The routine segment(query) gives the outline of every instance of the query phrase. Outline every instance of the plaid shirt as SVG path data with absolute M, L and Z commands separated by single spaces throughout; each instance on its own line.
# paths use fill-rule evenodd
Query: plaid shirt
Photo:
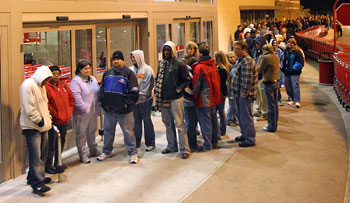
M 234 66 L 234 70 L 232 75 L 231 84 L 230 95 L 230 99 L 234 99 L 240 97 L 242 97 L 255 100 L 256 98 L 256 94 L 258 77 L 258 73 L 257 66 L 253 58 L 252 58 L 248 55 L 246 55 L 241 58 L 237 58 L 237 60 Z

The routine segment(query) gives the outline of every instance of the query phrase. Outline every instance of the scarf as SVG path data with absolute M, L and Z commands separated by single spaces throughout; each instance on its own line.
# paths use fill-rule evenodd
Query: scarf
M 168 108 L 170 108 L 170 100 L 162 100 L 161 95 L 162 97 L 162 87 L 164 75 L 165 69 L 169 63 L 169 62 L 165 60 L 163 61 L 162 61 L 159 69 L 158 76 L 156 81 L 155 92 L 156 101 L 155 106 L 155 111 L 160 111 L 161 107 Z M 170 70 L 171 68 L 171 63 L 169 66 Z

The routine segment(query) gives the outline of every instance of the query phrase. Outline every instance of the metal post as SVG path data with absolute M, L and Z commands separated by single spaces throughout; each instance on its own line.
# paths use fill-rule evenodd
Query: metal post
M 64 168 L 62 167 L 62 163 L 61 152 L 62 154 L 61 145 L 61 137 L 60 133 L 58 129 L 54 124 L 53 127 L 57 134 L 58 150 L 58 157 L 56 169 L 58 176 L 58 182 L 62 182 L 62 173 L 64 172 Z

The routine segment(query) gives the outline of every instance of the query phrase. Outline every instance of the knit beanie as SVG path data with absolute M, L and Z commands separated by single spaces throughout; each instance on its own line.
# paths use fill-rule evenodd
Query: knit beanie
M 124 61 L 124 57 L 122 52 L 120 51 L 115 51 L 112 56 L 112 60 L 115 59 L 120 59 Z

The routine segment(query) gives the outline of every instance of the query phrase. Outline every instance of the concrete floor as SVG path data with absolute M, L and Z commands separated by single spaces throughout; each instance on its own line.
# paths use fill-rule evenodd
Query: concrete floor
M 334 101 L 334 94 L 331 87 L 318 85 L 318 71 L 314 62 L 308 62 L 303 70 L 301 86 L 301 109 L 295 109 L 286 105 L 280 108 L 279 130 L 275 133 L 267 133 L 261 130 L 266 123 L 262 121 L 256 122 L 257 136 L 257 147 L 243 149 L 226 142 L 239 134 L 239 128 L 228 127 L 227 134 L 220 143 L 221 148 L 210 152 L 202 153 L 193 153 L 188 160 L 182 160 L 178 154 L 163 155 L 159 152 L 166 146 L 164 126 L 158 113 L 153 117 L 156 133 L 156 150 L 152 152 L 145 152 L 143 145 L 139 151 L 140 163 L 136 165 L 128 165 L 128 157 L 119 126 L 117 130 L 114 157 L 98 163 L 93 157 L 91 164 L 79 164 L 75 148 L 64 152 L 64 161 L 69 166 L 64 175 L 64 181 L 60 183 L 55 183 L 48 185 L 53 189 L 44 197 L 40 197 L 32 193 L 30 187 L 26 185 L 26 174 L 0 185 L 0 202 L 132 202 L 187 202 L 191 203 L 210 202 L 343 202 L 348 171 L 348 156 L 346 131 L 342 114 L 345 120 L 349 118 L 347 113 L 337 107 Z M 57 175 L 52 175 L 53 180 L 57 180 Z M 99 142 L 100 149 L 103 142 Z

